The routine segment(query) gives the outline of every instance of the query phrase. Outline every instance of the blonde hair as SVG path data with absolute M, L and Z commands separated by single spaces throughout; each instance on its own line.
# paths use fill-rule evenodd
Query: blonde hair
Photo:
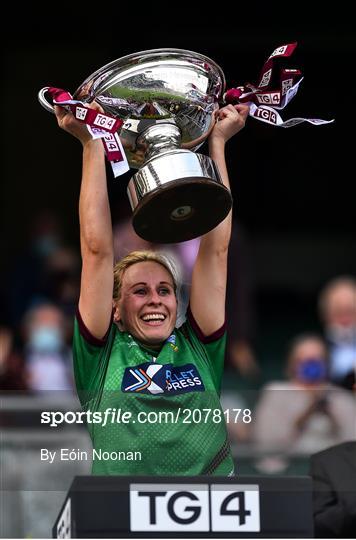
M 131 252 L 114 265 L 114 275 L 113 300 L 119 300 L 120 296 L 123 277 L 126 270 L 131 266 L 140 262 L 145 262 L 149 261 L 158 263 L 168 271 L 173 281 L 174 292 L 177 293 L 177 273 L 173 264 L 168 257 L 160 253 L 153 251 L 146 250 L 144 251 L 135 251 Z

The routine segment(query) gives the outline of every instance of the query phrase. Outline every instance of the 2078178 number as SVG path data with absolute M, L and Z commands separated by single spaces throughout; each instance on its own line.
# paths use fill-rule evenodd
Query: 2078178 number
M 213 423 L 228 422 L 236 423 L 239 421 L 246 423 L 251 423 L 252 418 L 250 409 L 239 409 L 235 408 L 223 410 L 217 408 L 215 409 L 206 408 L 200 409 L 196 408 L 192 409 L 185 408 L 182 412 L 183 418 L 182 423 L 207 423 L 210 419 Z

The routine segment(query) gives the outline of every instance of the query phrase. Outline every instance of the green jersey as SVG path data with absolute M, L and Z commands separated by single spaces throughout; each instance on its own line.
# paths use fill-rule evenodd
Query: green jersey
M 126 332 L 122 332 L 113 323 L 105 340 L 99 340 L 90 335 L 78 313 L 75 322 L 73 346 L 74 370 L 78 394 L 83 408 L 90 412 L 92 421 L 87 423 L 93 445 L 93 474 L 110 475 L 197 475 L 206 474 L 229 475 L 233 473 L 233 461 L 228 440 L 225 420 L 219 398 L 223 367 L 226 336 L 224 328 L 207 338 L 202 335 L 189 310 L 187 321 L 168 338 L 160 352 L 147 349 L 137 342 Z

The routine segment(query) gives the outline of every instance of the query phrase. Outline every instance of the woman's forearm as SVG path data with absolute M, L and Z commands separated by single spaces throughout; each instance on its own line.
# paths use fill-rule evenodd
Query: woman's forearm
M 90 140 L 83 146 L 83 160 L 82 179 L 79 203 L 79 212 L 82 250 L 99 255 L 107 255 L 113 252 L 112 227 L 110 208 L 108 197 L 105 164 L 105 154 L 101 140 Z
M 202 237 L 202 242 L 209 244 L 209 249 L 217 249 L 219 252 L 222 251 L 228 250 L 231 234 L 232 212 L 231 210 L 226 218 L 216 227 L 205 235 Z M 210 156 L 214 161 L 219 171 L 224 186 L 230 190 L 229 178 L 225 158 L 225 142 L 219 138 L 211 138 L 209 141 L 209 150 Z

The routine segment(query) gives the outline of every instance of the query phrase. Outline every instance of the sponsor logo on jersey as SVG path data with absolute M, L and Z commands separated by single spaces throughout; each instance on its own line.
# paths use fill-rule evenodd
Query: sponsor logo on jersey
M 196 367 L 192 364 L 187 364 L 179 367 L 168 364 L 161 365 L 156 363 L 151 363 L 147 362 L 136 366 L 126 368 L 123 377 L 121 389 L 123 392 L 130 393 L 156 394 L 175 395 L 189 392 L 204 391 L 205 389 L 202 379 Z

